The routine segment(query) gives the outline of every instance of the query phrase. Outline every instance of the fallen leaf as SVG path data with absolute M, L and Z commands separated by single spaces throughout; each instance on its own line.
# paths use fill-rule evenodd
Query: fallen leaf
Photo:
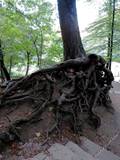
M 39 132 L 37 132 L 35 133 L 37 137 L 40 137 L 41 135 L 41 133 Z

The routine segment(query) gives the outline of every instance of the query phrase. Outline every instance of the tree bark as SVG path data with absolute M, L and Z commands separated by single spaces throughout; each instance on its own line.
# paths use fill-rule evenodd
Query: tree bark
M 9 70 L 9 74 L 11 77 L 11 72 L 13 61 L 13 56 L 10 57 L 10 59 Z
M 41 35 L 40 48 L 40 60 L 39 64 L 40 64 L 39 68 L 40 70 L 42 65 L 42 61 L 43 49 L 43 42 L 44 44 L 43 33 L 41 29 Z
M 85 55 L 85 50 L 84 50 L 80 35 L 80 31 L 79 30 L 77 17 L 76 6 L 76 0 L 58 0 L 58 6 L 59 16 L 60 24 L 62 35 L 64 50 L 64 60 L 73 59 L 77 58 L 78 57 L 84 57 Z
M 37 57 L 37 65 L 40 70 L 41 68 L 41 59 L 43 51 L 43 37 L 41 37 L 40 48 L 40 50 L 38 47 L 36 41 L 37 41 L 37 37 L 33 42 L 35 49 Z
M 30 52 L 27 51 L 27 61 L 26 74 L 25 75 L 27 76 L 29 71 L 30 59 Z
M 2 41 L 0 39 L 0 66 L 2 67 L 0 67 L 2 71 L 2 73 L 4 73 L 5 78 L 8 82 L 10 80 L 10 76 L 5 66 L 4 61 L 2 47 Z
M 115 7 L 116 3 L 116 2 L 117 1 L 113 0 L 113 2 L 111 1 L 112 14 L 111 25 L 111 31 L 109 35 L 108 49 L 109 62 L 108 63 L 108 67 L 111 71 L 112 56 L 113 50 L 113 37 L 114 39 L 113 35 L 114 37 L 114 32 L 115 18 L 115 13 L 116 7 L 115 9 L 116 5 Z

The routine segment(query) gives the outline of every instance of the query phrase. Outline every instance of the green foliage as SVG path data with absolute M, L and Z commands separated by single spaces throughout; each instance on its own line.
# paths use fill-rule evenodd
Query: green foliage
M 0 36 L 2 41 L 5 63 L 9 69 L 11 64 L 13 69 L 12 70 L 14 73 L 11 74 L 15 75 L 14 67 L 19 69 L 24 66 L 26 70 L 26 68 L 27 60 L 28 62 L 27 52 L 30 52 L 30 64 L 28 65 L 33 65 L 39 68 L 54 64 L 61 60 L 62 55 L 63 51 L 62 45 L 62 41 L 59 33 L 53 29 L 55 24 L 54 25 L 53 13 L 54 9 L 51 3 L 44 0 L 10 0 L 4 0 L 4 5 L 0 7 Z M 11 62 L 11 57 L 12 59 L 12 65 Z M 19 73 L 20 75 L 20 70 Z M 22 75 L 22 70 L 21 73 Z
M 106 57 L 108 52 L 108 38 L 111 31 L 111 22 L 112 16 L 111 3 L 110 5 L 111 0 L 106 0 L 104 4 L 102 9 L 100 11 L 100 15 L 98 19 L 94 22 L 86 29 L 88 33 L 88 35 L 84 38 L 84 42 L 86 49 L 88 53 L 93 53 L 100 54 Z M 119 46 L 120 38 L 120 5 L 119 1 L 116 1 L 116 5 L 115 22 L 114 32 L 113 47 L 113 60 L 118 61 L 120 60 L 118 57 L 119 57 L 120 53 L 120 44 Z

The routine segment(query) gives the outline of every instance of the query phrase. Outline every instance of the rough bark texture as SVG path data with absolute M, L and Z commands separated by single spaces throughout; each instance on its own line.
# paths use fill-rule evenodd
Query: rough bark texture
M 85 55 L 85 50 L 84 50 L 80 35 L 78 24 L 76 8 L 76 0 L 58 0 L 58 7 L 60 23 L 62 35 L 63 42 L 64 48 L 64 60 L 73 59 L 77 58 L 78 57 L 84 57 Z
M 3 56 L 2 43 L 1 39 L 0 42 L 0 67 L 2 71 L 2 76 L 4 74 L 5 79 L 8 81 L 10 80 L 10 76 L 5 66 Z
M 113 49 L 113 44 L 114 32 L 115 18 L 115 13 L 116 7 L 115 9 L 116 5 L 115 7 L 116 3 L 116 1 L 114 0 L 112 1 L 114 2 L 110 1 L 110 6 L 112 10 L 112 13 L 111 18 L 112 16 L 110 23 L 110 29 L 111 29 L 109 34 L 108 41 L 108 56 L 109 60 L 108 64 L 108 68 L 111 70 L 112 57 Z

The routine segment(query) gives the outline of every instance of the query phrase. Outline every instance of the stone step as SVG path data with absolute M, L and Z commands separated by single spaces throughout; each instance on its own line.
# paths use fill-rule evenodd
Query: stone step
M 105 148 L 104 151 L 103 149 L 101 153 L 96 155 L 95 157 L 100 160 L 120 160 L 120 157 L 119 157 L 111 152 L 106 150 Z
M 50 152 L 50 156 L 52 160 L 81 160 L 76 156 L 78 155 L 76 155 L 70 150 L 66 147 L 60 144 L 56 143 L 54 144 L 50 147 L 48 151 Z
M 56 143 L 52 146 L 51 146 L 49 150 L 51 157 L 52 160 L 98 160 L 94 158 L 89 154 L 85 152 L 85 151 L 81 149 L 75 144 L 71 142 L 67 142 L 69 143 L 65 146 L 64 146 L 60 144 Z M 75 148 L 70 146 L 72 145 L 70 144 L 74 144 L 77 148 L 78 147 L 77 151 L 76 152 L 76 148 L 72 150 L 72 148 Z
M 93 156 L 94 156 L 103 148 L 85 137 L 81 137 L 81 142 L 80 147 L 85 151 Z
M 38 154 L 32 158 L 30 159 L 33 160 L 49 160 L 47 155 L 43 153 L 40 153 Z
M 79 155 L 77 156 L 81 158 L 81 160 L 97 160 L 99 159 L 95 158 L 91 155 L 85 151 L 76 144 L 70 141 L 65 145 L 68 149 L 70 149 L 75 155 Z
M 36 157 L 31 158 L 31 160 L 120 160 L 120 157 L 119 157 L 111 152 L 96 144 L 85 137 L 81 137 L 81 142 L 80 146 L 70 141 L 64 146 L 64 145 L 57 143 L 54 144 L 48 149 L 49 155 L 43 154 L 45 153 L 40 153 L 35 156 Z
M 120 160 L 120 157 L 119 157 L 111 152 L 102 147 L 97 144 L 96 144 L 85 137 L 82 137 L 81 139 L 81 143 L 80 147 L 85 151 L 90 154 L 94 157 L 100 160 Z
M 30 159 L 31 160 L 97 160 L 91 156 L 91 155 L 87 153 L 83 150 L 76 145 L 77 144 L 72 143 L 72 142 L 69 142 L 66 146 L 56 143 L 51 146 L 48 151 L 49 151 L 49 156 L 45 155 L 47 154 L 41 153 L 37 154 L 37 155 Z M 72 150 L 71 145 L 71 143 L 74 145 L 75 149 L 77 149 L 77 147 L 78 147 L 79 152 L 79 156 L 78 153 L 74 152 L 74 150 Z M 70 143 L 70 147 L 69 145 Z

